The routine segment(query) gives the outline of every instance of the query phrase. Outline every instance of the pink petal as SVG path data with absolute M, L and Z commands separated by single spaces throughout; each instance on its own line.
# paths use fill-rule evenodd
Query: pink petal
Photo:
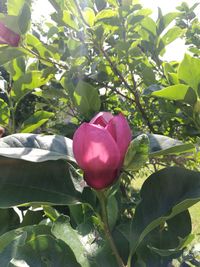
M 111 113 L 107 112 L 100 112 L 89 122 L 92 124 L 100 125 L 101 126 L 105 127 L 108 123 L 113 117 L 113 115 Z
M 106 131 L 107 129 L 113 137 L 116 142 L 120 152 L 120 156 L 121 162 L 122 163 L 126 152 L 130 142 L 131 142 L 131 138 L 132 134 L 131 135 L 131 130 L 127 121 L 125 117 L 121 114 L 115 116 L 111 119 L 106 127 Z
M 119 175 L 119 171 L 117 170 L 112 170 L 108 169 L 101 172 L 85 172 L 84 177 L 84 178 L 88 185 L 92 187 L 93 188 L 100 190 L 101 189 L 106 188 L 112 184 L 117 179 Z
M 76 131 L 73 138 L 73 150 L 75 158 L 82 169 L 86 172 L 93 172 L 93 173 L 101 171 L 108 170 L 112 171 L 118 169 L 120 161 L 120 153 L 118 148 L 114 140 L 110 134 L 102 127 L 87 123 L 83 123 Z
M 19 44 L 20 39 L 20 35 L 19 35 L 8 28 L 2 23 L 0 21 L 0 44 L 7 44 L 11 46 L 17 47 Z

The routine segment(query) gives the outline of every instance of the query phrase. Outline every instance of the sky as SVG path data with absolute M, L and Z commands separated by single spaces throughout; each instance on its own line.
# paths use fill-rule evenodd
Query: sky
M 190 7 L 191 6 L 195 3 L 200 3 L 200 0 L 140 0 L 140 2 L 143 6 L 143 7 L 152 9 L 153 13 L 152 15 L 155 19 L 157 15 L 157 9 L 159 6 L 162 10 L 163 14 L 167 14 L 166 13 L 175 11 L 176 6 L 180 5 L 183 1 L 187 3 Z M 167 61 L 174 60 L 181 61 L 183 57 L 186 50 L 184 43 L 181 39 L 177 39 L 172 43 L 167 46 L 166 52 L 163 57 L 164 60 L 169 60 Z M 35 6 L 33 14 L 33 19 L 38 20 L 42 19 L 40 18 L 43 17 L 48 17 L 48 15 L 54 11 L 53 7 L 51 5 L 48 0 L 38 1 L 40 0 L 35 0 Z M 199 6 L 196 10 L 197 15 L 200 19 L 200 4 Z

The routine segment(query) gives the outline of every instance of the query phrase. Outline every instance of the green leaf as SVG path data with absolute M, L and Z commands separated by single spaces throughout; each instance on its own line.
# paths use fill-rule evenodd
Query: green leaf
M 128 171 L 136 171 L 140 169 L 147 161 L 148 160 L 149 148 L 149 139 L 147 135 L 145 134 L 141 134 L 143 135 L 140 135 L 131 141 L 131 142 L 126 153 L 123 165 L 123 168 Z
M 18 48 L 4 47 L 0 47 L 0 65 L 4 65 L 4 64 L 9 62 L 18 57 L 24 56 L 26 54 L 23 51 Z
M 180 64 L 178 70 L 178 77 L 181 82 L 183 81 L 184 82 L 194 89 L 196 92 L 198 89 L 198 87 L 200 83 L 200 59 L 192 57 L 191 56 L 186 54 L 183 60 Z
M 30 225 L 34 225 L 39 224 L 43 219 L 44 221 L 44 214 L 43 210 L 29 210 L 31 209 L 27 210 L 24 216 L 23 215 L 23 220 L 20 225 L 22 227 Z
M 30 23 L 31 17 L 31 12 L 29 4 L 28 4 L 25 2 L 21 10 L 20 9 L 19 19 L 18 17 L 18 22 L 19 28 L 22 34 L 24 34 L 28 31 Z
M 169 29 L 161 38 L 158 44 L 159 50 L 160 55 L 162 56 L 164 54 L 165 50 L 165 48 L 164 47 L 168 45 L 178 38 L 182 36 L 185 32 L 185 29 L 181 29 L 181 28 L 177 26 L 173 26 L 175 27 Z
M 0 252 L 1 252 L 12 242 L 17 239 L 21 236 L 24 236 L 27 240 L 31 240 L 34 236 L 39 235 L 49 234 L 51 233 L 51 229 L 49 226 L 43 225 L 37 225 L 33 226 L 27 226 L 15 229 L 4 234 L 0 236 Z
M 63 15 L 62 19 L 65 24 L 73 29 L 78 30 L 79 28 L 74 19 L 72 16 L 72 15 L 69 11 L 65 10 L 63 11 Z
M 4 208 L 24 204 L 37 203 L 41 205 L 43 204 L 48 205 L 66 205 L 75 204 L 80 201 L 80 192 L 77 191 L 73 183 L 73 178 L 69 169 L 68 164 L 63 160 L 39 162 L 38 163 L 21 160 L 12 158 L 0 157 L 0 166 L 1 170 L 0 177 L 0 207 Z
M 24 240 L 20 242 L 20 237 L 14 241 L 0 254 L 0 258 L 2 266 L 11 266 L 10 264 L 17 266 L 22 266 L 21 264 L 23 261 L 23 265 L 30 266 L 45 266 L 70 267 L 80 267 L 80 266 L 75 259 L 74 255 L 70 248 L 63 242 L 54 238 L 50 235 L 36 235 L 32 239 L 28 241 Z M 21 237 L 24 239 L 26 238 Z
M 10 110 L 8 104 L 4 101 L 2 100 L 4 99 L 0 99 L 0 124 L 1 126 L 5 126 L 6 127 L 8 125 L 10 116 Z
M 0 209 L 0 219 L 1 217 L 0 224 L 0 236 L 6 232 L 7 232 L 15 228 L 20 224 L 20 220 L 18 214 L 14 211 L 15 210 L 11 208 L 9 209 Z
M 7 7 L 8 13 L 9 15 L 13 15 L 18 16 L 20 11 L 23 6 L 25 2 L 25 0 L 7 0 Z
M 153 174 L 145 181 L 143 185 L 140 193 L 141 199 L 140 203 L 137 205 L 132 223 L 130 239 L 131 247 L 131 251 L 134 252 L 147 234 L 158 226 L 163 224 L 167 220 L 182 212 L 200 200 L 200 173 L 176 167 L 172 167 L 164 169 Z
M 56 57 L 56 53 L 52 53 L 48 48 L 47 45 L 43 44 L 36 36 L 27 33 L 26 36 L 26 41 L 29 46 L 36 50 L 41 57 L 46 58 L 50 58 L 57 59 Z M 41 61 L 46 65 L 53 67 L 53 64 L 50 62 Z
M 55 113 L 44 111 L 37 111 L 30 117 L 25 121 L 24 121 L 20 131 L 22 133 L 30 133 L 36 130 L 37 129 L 49 120 L 54 114 Z
M 57 23 L 58 23 L 59 26 L 67 26 L 73 29 L 74 30 L 78 31 L 79 29 L 79 27 L 75 20 L 75 19 L 72 13 L 68 10 L 63 10 L 65 11 L 60 11 L 57 13 L 53 13 L 51 16 L 52 19 Z
M 176 39 L 182 36 L 185 31 L 182 29 L 176 26 L 174 26 L 174 27 L 170 29 L 163 35 L 162 40 L 163 41 L 165 45 L 167 45 L 174 41 Z
M 175 18 L 177 18 L 180 13 L 178 12 L 170 12 L 172 13 L 168 13 L 165 15 L 163 16 L 160 12 L 160 17 L 158 21 L 157 33 L 158 37 L 167 27 Z
M 57 160 L 61 159 L 66 160 L 75 161 L 72 150 L 72 140 L 63 136 L 55 135 L 51 135 L 27 134 L 21 133 L 23 134 L 14 134 L 0 139 L 0 156 L 16 159 L 20 159 L 33 162 L 40 162 L 52 160 Z
M 187 85 L 181 84 L 176 84 L 178 85 L 173 85 L 162 89 L 158 91 L 156 91 L 151 94 L 153 96 L 159 97 L 171 100 L 184 100 L 185 97 L 189 88 Z
M 149 17 L 145 17 L 141 22 L 142 27 L 147 30 L 147 31 L 151 33 L 155 36 L 156 36 L 156 24 L 153 19 Z
M 18 57 L 14 59 L 5 65 L 5 69 L 9 72 L 12 77 L 13 81 L 17 80 L 22 76 L 24 75 L 26 66 L 25 65 L 25 61 L 24 57 Z
M 54 8 L 58 11 L 65 9 L 65 0 L 49 0 L 49 1 Z
M 195 151 L 195 146 L 191 143 L 184 143 L 180 141 L 166 136 L 155 134 L 148 134 L 148 136 L 150 143 L 150 156 L 155 156 L 168 155 L 172 154 L 177 155 L 184 153 L 194 153 Z
M 114 17 L 118 15 L 117 11 L 110 9 L 105 9 L 101 11 L 96 15 L 95 22 L 96 20 L 96 22 L 101 20 L 110 18 Z
M 92 9 L 88 7 L 86 7 L 83 12 L 83 16 L 88 25 L 91 27 L 94 25 L 95 19 L 95 14 L 93 10 L 94 9 Z
M 95 4 L 98 10 L 99 11 L 100 11 L 106 7 L 106 1 L 104 0 L 95 0 Z
M 156 82 L 155 77 L 155 75 L 152 68 L 148 66 L 144 65 L 141 70 L 141 75 L 143 79 L 143 81 L 147 86 L 150 85 L 154 84 Z
M 45 77 L 44 72 L 40 71 L 30 71 L 32 72 L 28 72 L 22 76 L 17 80 L 13 83 L 13 86 L 12 95 L 17 103 L 23 96 L 30 92 L 34 89 L 39 87 L 47 83 L 51 78 L 52 77 L 51 74 L 49 76 Z
M 145 239 L 142 245 L 142 246 L 147 245 L 150 250 L 158 254 L 158 255 L 167 257 L 171 255 L 176 254 L 182 250 L 191 239 L 192 235 L 190 235 L 192 228 L 192 224 L 190 214 L 188 210 L 186 210 L 166 221 L 165 225 L 161 225 L 149 233 Z
M 109 197 L 107 203 L 107 207 L 108 221 L 110 228 L 111 229 L 113 229 L 117 221 L 119 214 L 119 209 L 117 201 L 114 195 L 113 195 Z
M 83 244 L 81 243 L 80 238 L 77 231 L 74 230 L 71 226 L 69 220 L 69 218 L 63 215 L 61 215 L 61 216 L 57 218 L 53 225 L 52 230 L 53 235 L 58 239 L 63 241 L 71 248 L 74 253 L 75 257 L 82 267 L 90 267 L 90 264 L 87 256 L 87 252 Z
M 74 96 L 77 107 L 80 113 L 87 118 L 90 118 L 91 115 L 93 115 L 93 113 L 97 112 L 100 110 L 100 106 L 101 104 L 99 95 L 97 89 L 92 86 L 88 83 L 81 81 L 80 80 L 74 92 Z

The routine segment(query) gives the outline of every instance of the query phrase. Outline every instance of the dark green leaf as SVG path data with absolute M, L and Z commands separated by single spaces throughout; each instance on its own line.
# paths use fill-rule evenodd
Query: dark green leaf
M 32 203 L 36 203 L 50 205 L 54 204 L 61 205 L 74 204 L 78 202 L 80 198 L 80 193 L 76 190 L 74 185 L 72 181 L 71 173 L 69 171 L 68 166 L 65 162 L 60 160 L 54 161 L 48 161 L 36 163 L 22 160 L 0 157 L 0 166 L 1 170 L 0 177 L 0 207 L 9 207 L 22 204 Z
M 38 235 L 49 234 L 51 233 L 51 229 L 49 226 L 43 225 L 39 225 L 35 226 L 27 226 L 19 228 L 16 229 L 8 232 L 0 236 L 0 252 L 1 252 L 13 241 L 23 235 L 24 237 L 24 239 L 31 240 L 34 236 Z
M 14 211 L 15 210 L 11 208 L 9 209 L 0 209 L 0 235 L 4 234 L 4 233 L 9 231 L 19 226 L 20 222 L 20 220 L 18 214 Z
M 81 242 L 80 238 L 77 231 L 74 230 L 71 226 L 69 220 L 69 218 L 63 215 L 62 215 L 58 218 L 57 218 L 53 225 L 52 230 L 53 235 L 57 238 L 62 240 L 63 241 L 71 248 L 74 253 L 77 260 L 80 264 L 83 267 L 89 267 L 90 265 L 87 255 L 87 252 L 84 246 Z
M 153 174 L 145 181 L 142 187 L 140 195 L 141 195 L 141 202 L 137 205 L 132 225 L 131 235 L 130 239 L 132 251 L 133 253 L 142 241 L 148 233 L 158 226 L 162 224 L 167 220 L 187 209 L 194 204 L 200 200 L 200 173 L 176 167 L 173 167 L 164 169 Z
M 19 266 L 22 262 L 28 266 L 45 266 L 70 267 L 80 267 L 80 266 L 75 259 L 73 252 L 61 240 L 57 240 L 50 235 L 37 235 L 30 240 L 26 242 L 24 239 L 20 245 L 20 237 L 14 241 L 0 254 L 0 258 L 2 266 L 9 266 L 11 264 L 15 266 Z

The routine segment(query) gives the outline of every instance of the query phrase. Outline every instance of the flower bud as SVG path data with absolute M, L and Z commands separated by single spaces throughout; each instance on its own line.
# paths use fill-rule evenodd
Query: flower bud
M 127 149 L 131 140 L 131 131 L 127 121 L 125 117 L 121 114 L 114 116 L 108 112 L 100 112 L 88 123 L 83 123 L 76 131 L 73 138 L 73 150 L 75 158 L 77 162 L 84 172 L 84 178 L 88 185 L 94 188 L 99 190 L 107 187 L 114 183 L 117 179 L 119 175 Z

